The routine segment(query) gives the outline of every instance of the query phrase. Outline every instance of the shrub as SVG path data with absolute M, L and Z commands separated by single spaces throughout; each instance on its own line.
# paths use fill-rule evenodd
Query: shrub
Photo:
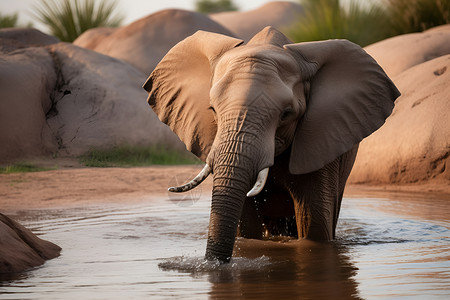
M 13 27 L 17 27 L 18 23 L 18 15 L 16 12 L 15 14 L 9 15 L 4 15 L 0 14 L 0 28 L 6 28 Z
M 432 27 L 450 23 L 450 0 L 384 0 L 380 2 L 351 0 L 346 2 L 338 0 L 302 0 L 301 3 L 304 8 L 304 13 L 296 24 L 288 30 L 287 34 L 293 41 L 298 42 L 342 38 L 352 41 L 363 47 L 378 41 L 397 35 L 425 30 Z
M 388 34 L 395 35 L 423 31 L 433 27 L 450 23 L 450 0 L 385 0 L 387 9 L 386 13 L 388 16 L 391 32 Z
M 287 33 L 290 38 L 296 42 L 312 41 L 338 38 L 350 40 L 362 46 L 364 46 L 379 40 L 385 38 L 384 34 L 385 30 L 380 30 L 380 26 L 385 23 L 383 10 L 378 6 L 372 6 L 362 5 L 359 1 L 351 0 L 345 8 L 339 0 L 304 0 L 301 2 L 304 9 L 304 13 L 299 20 Z
M 196 4 L 196 11 L 207 14 L 210 13 L 216 13 L 226 11 L 234 11 L 238 10 L 238 7 L 230 0 L 197 0 L 195 6 Z

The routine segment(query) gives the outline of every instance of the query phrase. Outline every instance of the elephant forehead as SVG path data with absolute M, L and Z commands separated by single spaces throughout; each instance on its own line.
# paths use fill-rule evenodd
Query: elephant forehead
M 295 74 L 299 74 L 300 70 L 296 60 L 284 49 L 271 45 L 247 45 L 235 48 L 227 52 L 221 57 L 216 66 L 215 77 L 222 77 L 227 73 L 238 74 L 236 73 L 257 74 L 262 75 L 266 73 L 268 74 L 275 72 L 283 76 L 287 76 Z

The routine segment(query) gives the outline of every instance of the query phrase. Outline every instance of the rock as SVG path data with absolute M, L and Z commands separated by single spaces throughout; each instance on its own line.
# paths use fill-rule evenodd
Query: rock
M 446 25 L 442 25 L 431 28 L 424 32 L 428 32 L 443 31 L 450 31 L 450 24 L 444 24 Z
M 157 12 L 123 27 L 114 30 L 96 29 L 90 30 L 86 32 L 73 42 L 74 44 L 83 47 L 120 59 L 132 65 L 148 76 L 157 64 L 162 58 L 175 44 L 194 33 L 198 30 L 202 30 L 231 35 L 231 32 L 212 20 L 208 16 L 198 13 L 184 10 L 174 9 L 168 9 Z
M 272 1 L 256 9 L 242 12 L 237 11 L 233 12 L 225 12 L 213 14 L 210 15 L 211 19 L 226 27 L 238 37 L 246 41 L 248 41 L 257 33 L 267 26 L 272 26 L 285 33 L 286 35 L 286 29 L 295 23 L 303 12 L 301 5 L 290 1 Z
M 366 139 L 362 141 L 354 167 L 349 179 L 353 183 L 377 183 L 390 184 L 424 182 L 432 181 L 445 183 L 447 187 L 450 179 L 450 166 L 448 160 L 450 149 L 450 124 L 448 116 L 450 112 L 450 46 L 450 32 L 438 30 L 417 34 L 399 36 L 376 44 L 377 52 L 377 60 L 382 61 L 383 68 L 390 70 L 391 74 L 398 74 L 391 77 L 402 94 L 397 100 L 392 114 L 381 128 Z M 381 56 L 384 51 L 386 57 Z
M 55 37 L 47 35 L 34 28 L 4 28 L 0 30 L 0 51 L 4 50 L 28 47 L 33 46 L 40 46 L 54 44 L 60 41 Z
M 97 28 L 93 28 L 86 31 L 79 36 L 73 43 L 74 44 L 80 47 L 86 48 L 88 49 L 95 50 L 95 48 L 103 42 L 112 34 L 118 30 L 118 28 L 103 27 L 99 27 Z
M 383 68 L 389 77 L 392 78 L 406 70 L 414 66 L 433 59 L 450 53 L 450 26 L 440 26 L 433 30 L 433 29 L 420 33 L 407 34 L 387 39 L 365 47 L 365 49 Z
M 163 144 L 174 147 L 181 147 L 181 143 L 168 127 L 161 123 L 146 102 L 147 94 L 142 86 L 147 76 L 128 64 L 116 59 L 82 48 L 66 43 L 60 43 L 49 47 L 49 50 L 55 58 L 59 75 L 58 84 L 54 94 L 54 110 L 47 120 L 49 126 L 58 140 L 60 151 L 64 151 L 66 155 L 79 155 L 93 148 L 110 148 L 117 145 L 138 145 Z
M 60 255 L 61 248 L 53 243 L 40 239 L 29 230 L 7 216 L 0 213 L 0 276 L 3 276 L 7 274 L 21 272 L 30 268 L 42 265 L 46 260 L 54 258 Z
M 57 151 L 57 143 L 46 121 L 47 115 L 52 106 L 51 98 L 57 78 L 54 69 L 52 57 L 45 48 L 27 48 L 11 52 L 7 54 L 0 54 L 0 161 L 7 161 L 18 157 L 42 155 L 48 155 Z
M 168 145 L 176 149 L 185 149 L 178 138 L 168 127 L 161 123 L 146 102 L 147 94 L 142 86 L 148 76 L 127 63 L 68 43 L 56 43 L 48 46 L 10 49 L 0 52 L 0 145 L 0 162 L 4 163 L 36 156 L 76 156 L 94 148 L 108 148 L 120 145 Z

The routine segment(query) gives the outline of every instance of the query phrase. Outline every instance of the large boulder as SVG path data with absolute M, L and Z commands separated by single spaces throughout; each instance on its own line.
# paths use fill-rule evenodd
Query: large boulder
M 211 19 L 219 23 L 230 30 L 238 37 L 246 41 L 248 41 L 257 33 L 267 26 L 272 26 L 285 33 L 286 35 L 286 30 L 296 22 L 303 12 L 302 6 L 300 4 L 288 1 L 272 1 L 256 9 L 242 12 L 238 11 L 217 13 L 210 15 Z
M 40 46 L 54 44 L 60 41 L 55 37 L 47 35 L 36 29 L 32 28 L 4 28 L 0 30 L 0 51 L 9 51 L 13 49 L 22 48 L 33 46 Z
M 98 28 L 93 28 L 86 31 L 79 36 L 73 43 L 74 44 L 81 47 L 93 50 L 107 40 L 108 37 L 120 28 L 102 27 L 96 27 Z
M 430 30 L 420 33 L 412 33 L 390 38 L 365 47 L 365 49 L 384 69 L 388 76 L 392 78 L 414 66 L 441 56 L 450 53 L 450 27 L 446 26 L 439 26 L 434 30 Z
M 52 105 L 51 97 L 56 83 L 56 76 L 51 55 L 45 48 L 37 48 L 33 47 L 7 53 L 0 53 L 0 161 L 6 161 L 19 157 L 56 153 L 58 147 L 55 137 L 53 136 L 46 120 Z
M 174 147 L 181 147 L 179 140 L 157 117 L 147 104 L 146 100 L 148 95 L 142 87 L 147 76 L 128 64 L 111 57 L 66 43 L 61 43 L 47 47 L 56 59 L 55 63 L 59 76 L 53 97 L 54 101 L 52 109 L 47 119 L 48 124 L 58 141 L 59 149 L 67 155 L 78 155 L 92 148 L 108 148 L 118 145 L 139 145 L 162 144 Z
M 450 31 L 442 30 L 433 31 L 395 37 L 368 47 L 368 50 L 382 66 L 386 70 L 391 73 L 391 77 L 402 94 L 397 100 L 392 114 L 381 128 L 363 141 L 360 146 L 357 158 L 348 182 L 359 183 L 410 183 L 432 181 L 443 181 L 448 185 L 450 174 L 448 159 L 450 151 L 450 124 L 449 120 L 450 106 Z
M 0 213 L 0 278 L 8 274 L 20 272 L 24 271 L 30 268 L 42 265 L 46 260 L 54 258 L 60 255 L 61 248 L 53 243 L 40 239 L 29 230 L 20 224 L 5 215 Z
M 116 29 L 93 29 L 87 31 L 74 41 L 74 44 L 83 47 L 120 59 L 132 65 L 146 74 L 149 75 L 162 58 L 175 44 L 199 30 L 214 32 L 228 35 L 232 35 L 230 31 L 212 20 L 208 16 L 198 13 L 184 10 L 174 9 L 168 9 L 157 12 L 123 27 Z
M 40 47 L 24 47 L 22 42 L 19 48 L 0 51 L 0 145 L 0 162 L 4 163 L 32 156 L 51 155 L 75 156 L 94 148 L 107 148 L 119 145 L 154 145 L 161 144 L 170 145 L 178 149 L 184 149 L 184 146 L 168 127 L 161 123 L 146 102 L 147 94 L 142 86 L 148 76 L 125 62 L 67 43 L 58 43 Z

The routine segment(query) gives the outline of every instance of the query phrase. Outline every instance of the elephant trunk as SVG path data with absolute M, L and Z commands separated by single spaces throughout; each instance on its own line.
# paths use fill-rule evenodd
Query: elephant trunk
M 248 112 L 239 112 L 237 116 L 232 114 L 222 115 L 218 122 L 219 126 L 215 141 L 207 161 L 213 170 L 213 185 L 210 222 L 205 259 L 216 259 L 223 263 L 231 260 L 237 230 L 247 193 L 253 194 L 259 192 L 266 178 L 266 171 L 262 172 L 262 176 L 257 176 L 260 171 L 273 165 L 274 149 L 274 143 L 269 142 L 275 139 L 270 137 L 275 131 L 261 129 L 268 127 L 259 113 L 257 122 L 252 121 Z
M 243 206 L 247 193 L 251 187 L 254 176 L 249 174 L 243 174 L 247 172 L 235 166 L 221 165 L 215 165 L 210 219 L 206 253 L 205 257 L 209 260 L 215 259 L 222 263 L 230 261 L 232 255 L 236 233 Z
M 206 259 L 216 259 L 222 262 L 228 262 L 231 258 L 238 225 L 245 200 L 247 194 L 254 184 L 259 171 L 266 166 L 261 166 L 261 161 L 259 158 L 263 156 L 261 152 L 260 141 L 253 140 L 247 143 L 248 137 L 244 137 L 240 133 L 234 132 L 231 137 L 229 136 L 221 141 L 215 151 L 213 169 L 213 185 L 211 211 L 206 253 Z

